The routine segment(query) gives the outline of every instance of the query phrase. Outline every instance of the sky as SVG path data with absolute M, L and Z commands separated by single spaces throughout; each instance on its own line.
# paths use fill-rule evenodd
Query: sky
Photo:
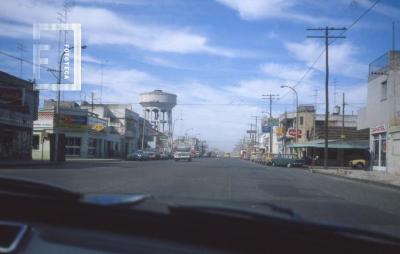
M 82 51 L 82 91 L 63 91 L 63 99 L 84 100 L 93 92 L 95 102 L 132 104 L 135 111 L 141 114 L 143 110 L 139 104 L 139 94 L 157 89 L 177 94 L 178 104 L 173 111 L 174 119 L 183 118 L 175 125 L 175 135 L 195 135 L 206 140 L 212 146 L 228 151 L 244 136 L 255 119 L 269 113 L 268 101 L 262 98 L 266 94 L 279 94 L 279 100 L 274 101 L 272 114 L 276 117 L 285 111 L 293 111 L 295 107 L 294 95 L 289 89 L 279 87 L 283 85 L 294 86 L 298 93 L 300 104 L 315 104 L 321 113 L 324 109 L 325 55 L 315 61 L 324 49 L 324 39 L 307 38 L 307 35 L 323 35 L 318 31 L 308 31 L 307 28 L 334 27 L 348 27 L 376 1 L 368 0 L 337 0 L 333 1 L 295 0 L 84 0 L 67 1 L 34 0 L 0 0 L 0 51 L 32 61 L 33 55 L 33 25 L 40 23 L 58 23 L 64 12 L 64 3 L 68 5 L 66 22 L 82 24 L 82 44 L 88 47 Z M 372 10 L 343 34 L 347 38 L 334 40 L 329 47 L 330 83 L 330 105 L 342 104 L 342 93 L 346 93 L 347 113 L 354 114 L 365 105 L 367 93 L 368 64 L 392 48 L 392 24 L 395 24 L 396 47 L 400 48 L 400 0 L 381 0 Z M 0 69 L 17 76 L 21 76 L 19 60 L 0 54 Z M 54 68 L 58 49 L 58 33 L 42 37 L 53 43 L 48 66 Z M 33 66 L 28 63 L 22 63 L 22 79 L 33 79 Z M 41 91 L 40 100 L 56 98 L 56 92 Z M 51 73 L 44 72 L 42 78 L 55 81 Z M 331 35 L 339 35 L 342 31 L 333 31 Z

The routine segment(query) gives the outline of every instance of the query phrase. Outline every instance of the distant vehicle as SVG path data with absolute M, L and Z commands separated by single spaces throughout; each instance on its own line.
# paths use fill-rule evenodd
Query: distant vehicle
M 126 159 L 129 160 L 133 160 L 137 161 L 135 160 L 141 161 L 148 160 L 148 155 L 141 150 L 137 150 L 139 151 L 136 151 L 127 155 Z
M 349 161 L 349 166 L 353 168 L 361 169 L 365 168 L 365 167 L 367 163 L 368 162 L 364 159 L 354 159 Z
M 231 156 L 231 154 L 229 153 L 224 153 L 224 158 L 230 158 Z
M 265 154 L 264 154 L 262 158 L 263 164 L 268 165 L 272 165 L 272 159 L 278 155 L 276 154 L 267 153 Z
M 154 150 L 147 149 L 149 150 L 145 150 L 144 152 L 148 157 L 148 159 L 153 160 L 158 159 L 160 158 L 160 154 Z
M 284 166 L 289 168 L 292 167 L 303 167 L 303 166 L 305 163 L 305 161 L 301 159 L 298 159 L 297 155 L 291 154 L 280 154 L 275 156 L 274 156 L 271 161 L 273 166 Z
M 171 158 L 171 155 L 169 153 L 165 152 L 161 152 L 160 155 L 160 159 L 165 160 L 167 160 Z
M 193 155 L 191 151 L 191 147 L 189 146 L 184 145 L 180 145 L 179 147 L 178 145 L 175 151 L 174 156 L 175 161 L 183 160 L 192 161 L 192 159 Z
M 262 158 L 262 154 L 259 152 L 252 152 L 250 158 L 250 160 L 256 162 L 256 161 L 260 161 Z

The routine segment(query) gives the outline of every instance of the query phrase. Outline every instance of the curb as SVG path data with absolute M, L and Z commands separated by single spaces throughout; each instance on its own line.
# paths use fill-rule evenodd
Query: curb
M 371 180 L 356 178 L 352 178 L 341 175 L 327 173 L 323 172 L 319 172 L 315 171 L 309 169 L 308 171 L 311 173 L 313 173 L 330 176 L 338 178 L 345 179 L 352 181 L 371 184 L 383 187 L 386 187 L 398 190 L 400 190 L 400 186 L 388 183 L 379 182 Z
M 311 173 L 325 175 L 334 177 L 342 179 L 346 179 L 352 181 L 363 183 L 372 184 L 377 186 L 390 188 L 393 189 L 400 190 L 400 186 L 388 183 L 379 182 L 371 180 L 365 179 L 356 178 L 352 178 L 342 175 L 326 173 L 327 172 L 313 171 L 315 170 L 308 168 L 305 167 L 301 168 L 295 168 L 307 171 Z M 267 166 L 268 165 L 260 164 L 262 163 L 252 162 L 263 166 Z
M 39 162 L 35 163 L 27 162 L 24 162 L 20 163 L 6 163 L 0 164 L 0 170 L 9 169 L 18 169 L 22 167 L 27 167 L 32 168 L 30 167 L 47 166 L 62 166 L 62 164 L 61 163 L 55 164 L 57 163 L 47 162 Z

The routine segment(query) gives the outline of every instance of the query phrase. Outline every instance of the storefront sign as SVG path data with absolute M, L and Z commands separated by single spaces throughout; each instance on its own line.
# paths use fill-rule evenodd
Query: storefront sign
M 278 127 L 276 130 L 276 135 L 279 137 L 284 136 L 285 131 L 284 127 Z
M 107 126 L 107 120 L 91 116 L 88 116 L 88 128 L 96 131 L 99 132 L 104 131 Z
M 386 132 L 386 127 L 385 125 L 381 125 L 381 126 L 372 127 L 371 129 L 371 133 L 372 135 L 375 134 L 379 133 Z
M 296 137 L 296 129 L 290 128 L 292 129 L 288 129 L 287 136 L 290 137 Z M 299 128 L 299 130 L 297 130 L 297 137 L 301 138 L 302 134 L 302 132 Z
M 59 121 L 59 126 L 63 128 L 81 129 L 87 127 L 87 118 L 86 116 L 78 115 L 70 115 L 60 114 Z
M 0 104 L 14 105 L 21 106 L 22 106 L 22 90 L 20 89 L 5 87 L 0 87 Z

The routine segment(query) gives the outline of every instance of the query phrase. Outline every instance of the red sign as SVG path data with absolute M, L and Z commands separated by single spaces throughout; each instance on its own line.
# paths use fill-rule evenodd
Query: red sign
M 21 106 L 22 104 L 22 90 L 20 89 L 4 87 L 0 87 L 0 102 L 1 104 L 16 105 Z
M 386 132 L 386 129 L 385 125 L 381 125 L 381 126 L 372 127 L 371 130 L 371 134 L 375 134 L 379 133 Z
M 296 137 L 296 129 L 291 129 L 293 128 L 289 129 L 288 128 L 287 136 L 292 137 Z M 302 136 L 302 132 L 299 128 L 297 131 L 297 137 L 301 138 L 300 137 Z

